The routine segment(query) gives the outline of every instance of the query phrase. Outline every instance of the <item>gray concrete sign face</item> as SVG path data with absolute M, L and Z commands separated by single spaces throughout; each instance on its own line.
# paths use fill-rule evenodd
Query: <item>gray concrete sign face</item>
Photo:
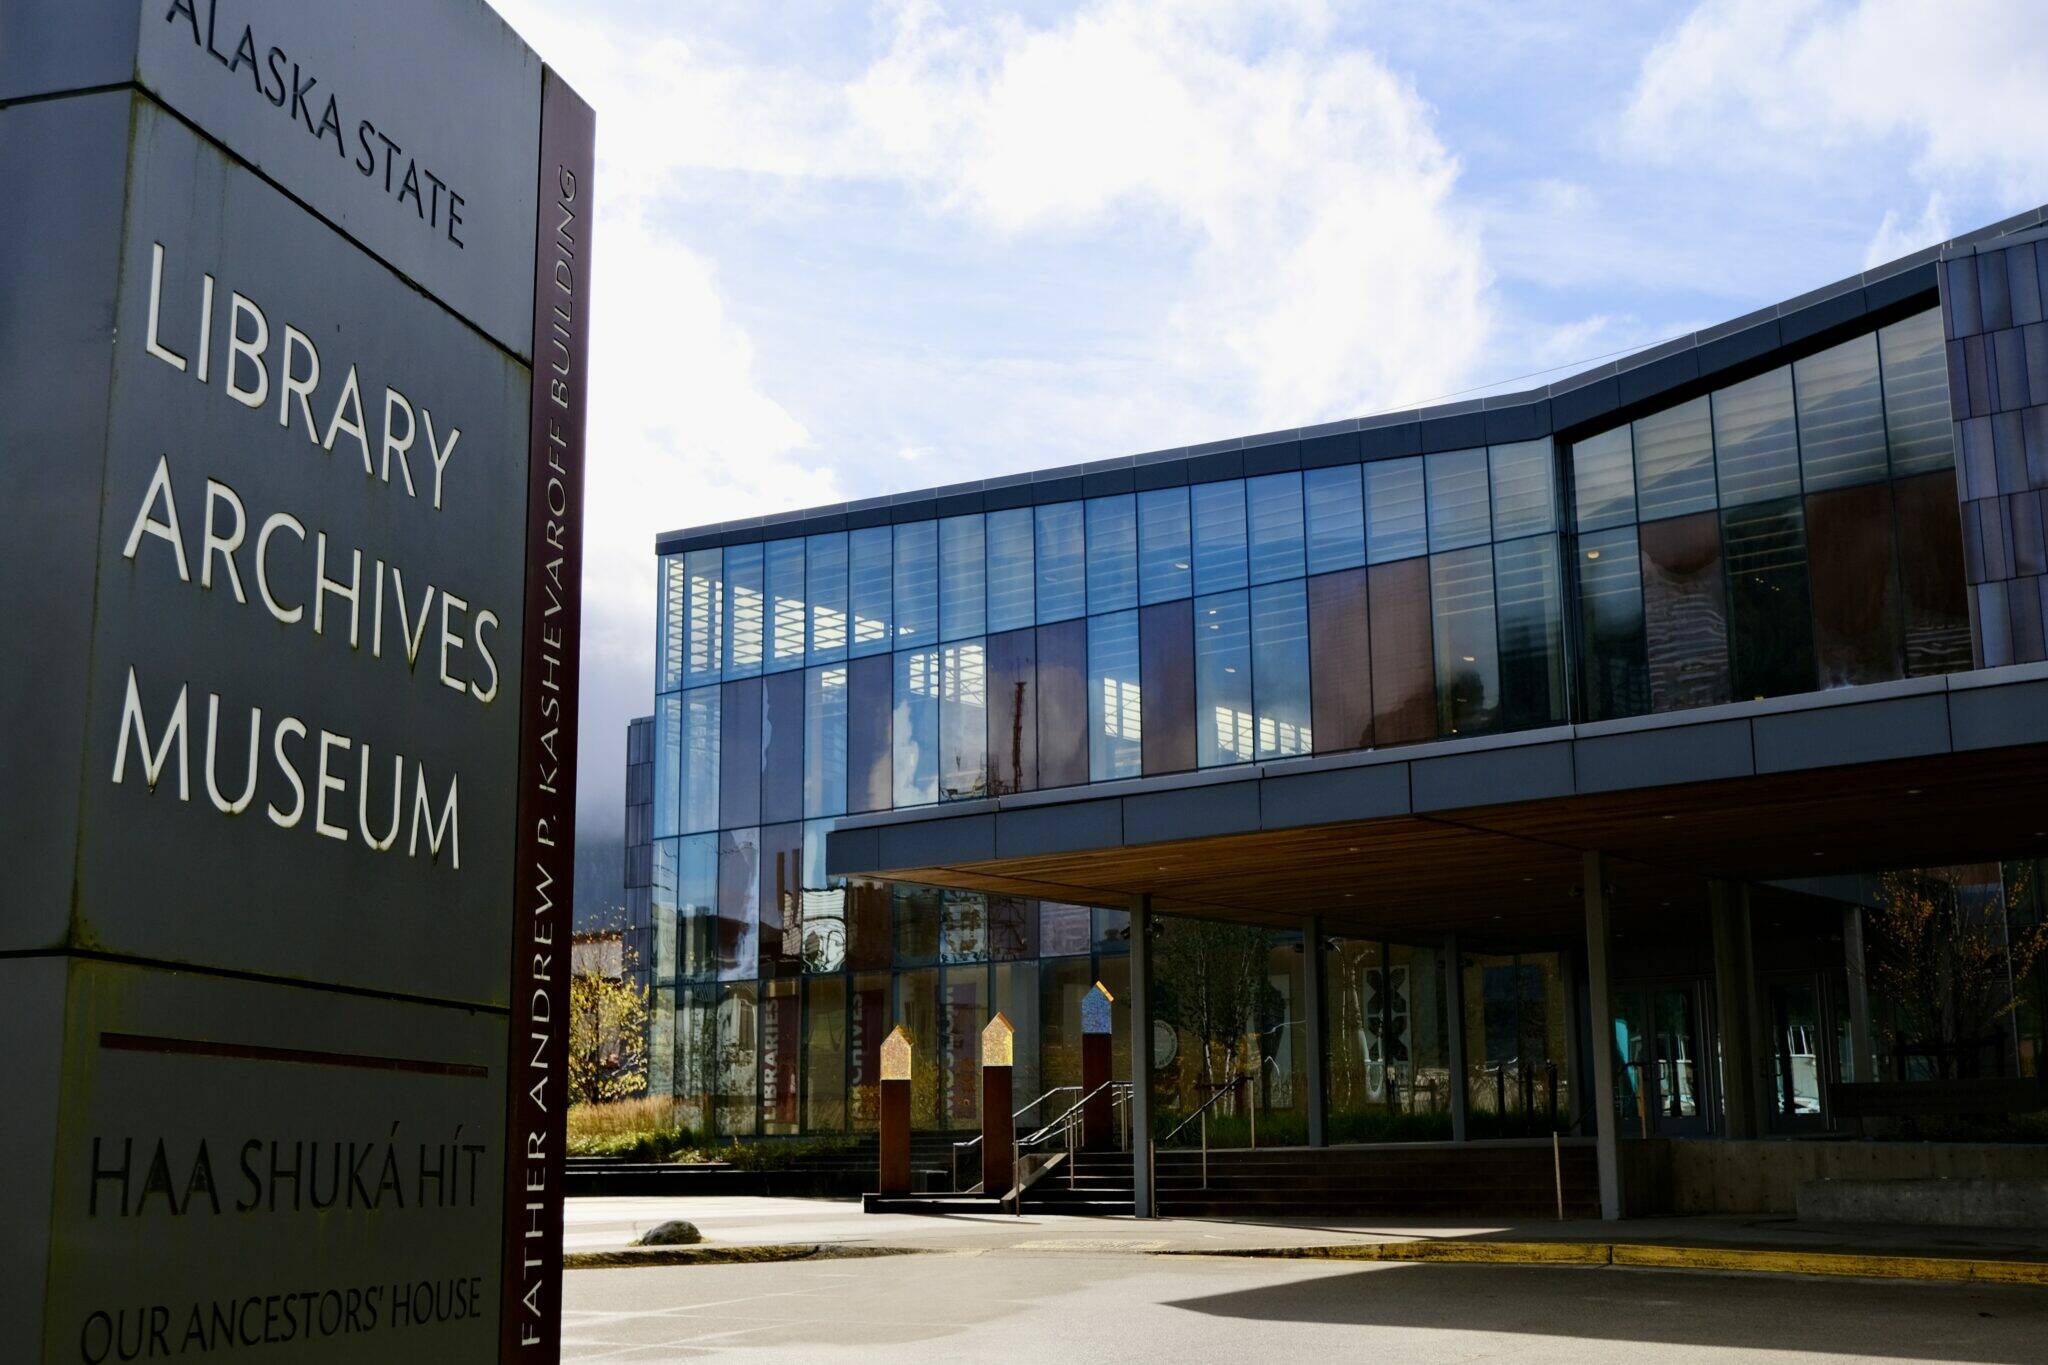
M 543 64 L 476 0 L 361 0 L 338 4 L 27 2 L 0 13 L 0 167 L 18 207 L 0 280 L 0 500 L 16 521 L 0 578 L 0 612 L 17 631 L 0 682 L 0 1088 L 10 1100 L 0 1145 L 9 1215 L 0 1225 L 0 1359 L 115 1360 L 272 1350 L 279 1359 L 554 1359 L 559 1309 L 518 1268 L 559 1262 L 559 1231 L 529 1231 L 507 1191 L 557 1198 L 568 907 L 568 828 L 523 829 L 534 760 L 574 748 L 545 718 L 575 712 L 551 661 L 574 656 L 575 591 L 550 574 L 580 517 L 581 420 L 551 419 L 552 449 L 535 456 L 534 305 L 539 184 L 560 199 L 561 168 L 540 166 Z M 540 766 L 542 797 L 573 804 L 573 789 Z M 588 249 L 581 187 L 574 246 Z

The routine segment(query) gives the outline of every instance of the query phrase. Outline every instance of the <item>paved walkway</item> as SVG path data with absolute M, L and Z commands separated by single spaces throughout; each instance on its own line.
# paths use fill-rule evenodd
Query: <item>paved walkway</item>
M 1149 1220 L 1041 1215 L 1013 1216 L 862 1214 L 857 1201 L 749 1197 L 673 1198 L 592 1197 L 568 1200 L 564 1244 L 569 1253 L 624 1249 L 642 1230 L 677 1217 L 695 1223 L 709 1241 L 722 1245 L 853 1244 L 959 1251 L 1075 1252 L 1241 1252 L 1250 1249 L 1360 1245 L 1419 1239 L 1601 1242 L 1883 1256 L 1915 1256 L 2048 1262 L 2048 1231 L 1802 1224 L 1782 1216 L 1704 1216 L 1620 1221 L 1508 1222 L 1355 1219 L 1232 1221 L 1181 1218 Z

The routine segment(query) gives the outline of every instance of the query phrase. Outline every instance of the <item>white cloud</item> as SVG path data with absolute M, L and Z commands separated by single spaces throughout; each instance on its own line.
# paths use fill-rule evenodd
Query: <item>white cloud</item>
M 1931 185 L 1963 180 L 1987 182 L 2001 198 L 2032 204 L 2048 184 L 2048 140 L 2038 132 L 2048 121 L 2048 32 L 2038 0 L 1854 0 L 1706 0 L 1646 57 L 1620 132 L 1632 149 L 1676 162 L 1699 158 L 1720 167 L 1751 162 L 1814 166 L 1832 153 L 1907 155 L 1914 176 Z
M 1910 223 L 1902 219 L 1896 210 L 1887 210 L 1866 250 L 1863 264 L 1866 269 L 1897 259 L 1929 246 L 1944 242 L 1955 234 L 1942 194 L 1930 193 L 1918 220 Z

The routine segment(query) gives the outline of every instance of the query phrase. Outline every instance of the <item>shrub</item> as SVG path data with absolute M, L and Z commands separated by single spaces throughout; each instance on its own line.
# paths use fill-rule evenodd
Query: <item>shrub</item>
M 645 1097 L 606 1103 L 572 1105 L 569 1110 L 567 1151 L 570 1156 L 613 1157 L 640 1160 L 672 1160 L 677 1152 L 695 1145 L 698 1136 L 684 1122 L 681 1107 L 673 1097 Z

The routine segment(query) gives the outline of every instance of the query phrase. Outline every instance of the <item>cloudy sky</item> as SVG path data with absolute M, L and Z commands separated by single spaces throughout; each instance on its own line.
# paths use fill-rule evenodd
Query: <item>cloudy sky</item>
M 1364 414 L 1486 388 L 1508 388 L 1730 317 L 2048 199 L 2048 40 L 2039 0 L 1708 0 L 1700 5 L 1542 0 L 1242 4 L 1141 0 L 1002 6 L 737 0 L 494 1 L 597 108 L 599 127 L 581 784 L 585 828 L 614 838 L 621 821 L 624 720 L 651 709 L 655 533 L 711 521 Z

